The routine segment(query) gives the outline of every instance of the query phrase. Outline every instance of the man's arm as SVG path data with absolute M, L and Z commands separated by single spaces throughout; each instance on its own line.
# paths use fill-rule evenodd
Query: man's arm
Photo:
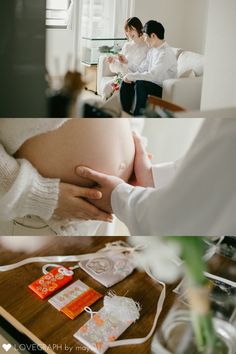
M 144 66 L 135 72 L 128 73 L 125 78 L 130 81 L 135 81 L 140 80 L 149 81 L 154 82 L 152 81 L 157 81 L 161 83 L 165 77 L 165 76 L 170 64 L 166 52 L 161 52 L 157 59 L 155 61 L 151 69 L 149 70 L 148 71 L 148 66 L 144 67 Z
M 148 70 L 150 58 L 150 51 L 149 53 L 148 51 L 147 56 L 141 63 L 142 64 L 136 65 L 138 64 L 129 63 L 128 68 L 128 74 L 136 73 L 140 73 L 145 72 Z
M 180 159 L 172 162 L 170 162 L 154 165 L 152 167 L 152 171 L 154 182 L 154 187 L 158 189 L 165 187 L 172 181 L 179 169 L 183 160 L 183 158 Z
M 181 165 L 174 179 L 166 187 L 159 189 L 138 187 L 134 187 L 120 181 L 115 177 L 100 175 L 96 177 L 96 172 L 92 172 L 85 168 L 83 176 L 96 178 L 102 192 L 107 192 L 106 197 L 108 203 L 117 217 L 127 225 L 132 235 L 156 235 L 160 236 L 171 235 L 185 235 L 214 236 L 226 234 L 234 234 L 236 230 L 235 212 L 236 208 L 236 172 L 235 157 L 236 141 L 236 124 L 234 119 L 219 120 L 215 119 L 210 119 L 206 121 Z
M 114 212 L 122 221 L 126 223 L 133 235 L 196 235 L 207 236 L 229 234 L 234 234 L 236 230 L 235 212 L 236 208 L 236 169 L 234 153 L 236 146 L 236 124 L 233 119 L 220 120 L 214 119 L 205 122 L 202 128 L 185 158 L 182 162 L 174 179 L 166 187 L 159 189 L 152 189 L 136 188 L 121 184 L 112 192 L 112 207 Z

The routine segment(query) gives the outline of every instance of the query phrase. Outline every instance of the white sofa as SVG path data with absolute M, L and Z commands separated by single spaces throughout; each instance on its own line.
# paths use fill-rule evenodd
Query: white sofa
M 105 98 L 106 94 L 105 93 L 105 88 L 108 82 L 110 82 L 113 80 L 111 79 L 115 77 L 115 74 L 111 72 L 109 68 L 109 64 L 106 61 L 107 55 L 100 55 L 98 63 L 97 72 L 97 93 L 103 98 Z
M 177 48 L 172 48 L 175 52 L 177 60 L 178 70 L 177 78 L 163 81 L 163 94 L 162 98 L 166 100 L 177 104 L 189 110 L 200 110 L 202 86 L 204 62 L 204 56 L 194 52 L 187 51 Z M 105 60 L 106 56 L 102 55 L 99 59 L 97 74 L 97 91 L 100 96 L 104 97 L 104 89 L 107 83 L 114 77 L 114 73 L 110 72 L 109 65 Z

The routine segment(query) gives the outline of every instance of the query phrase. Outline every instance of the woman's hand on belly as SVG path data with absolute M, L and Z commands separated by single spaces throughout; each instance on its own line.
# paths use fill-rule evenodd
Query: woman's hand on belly
M 96 200 L 90 201 L 99 208 L 109 213 L 112 213 L 111 196 L 111 195 L 113 191 L 119 184 L 124 183 L 124 181 L 118 177 L 104 174 L 83 166 L 78 166 L 75 170 L 78 176 L 85 178 L 97 184 L 98 185 L 97 190 L 100 190 L 102 194 L 102 198 L 98 199 L 100 200 Z M 95 189 L 90 189 L 93 190 Z
M 61 217 L 70 218 L 77 218 L 85 220 L 97 220 L 109 222 L 112 222 L 112 215 L 101 210 L 84 199 L 88 199 L 94 202 L 100 200 L 102 196 L 101 192 L 95 189 L 91 189 L 83 187 L 76 186 L 71 184 L 64 183 L 60 183 L 59 190 L 59 196 L 57 209 L 55 210 L 54 214 Z

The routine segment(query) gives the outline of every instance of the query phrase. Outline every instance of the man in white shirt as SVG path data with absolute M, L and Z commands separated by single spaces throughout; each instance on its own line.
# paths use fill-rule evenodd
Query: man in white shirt
M 164 80 L 174 78 L 177 76 L 177 63 L 175 55 L 171 47 L 166 42 L 164 38 L 165 30 L 161 23 L 151 20 L 146 23 L 143 29 L 144 37 L 145 40 L 150 49 L 145 60 L 141 64 L 140 66 L 134 65 L 130 65 L 128 74 L 124 76 L 120 91 L 121 104 L 124 111 L 128 113 L 132 113 L 134 116 L 138 116 L 142 114 L 142 111 L 145 107 L 148 95 L 154 95 L 162 98 L 162 85 Z
M 152 166 L 139 139 L 135 137 L 136 149 L 136 155 L 134 167 L 137 183 L 140 187 L 135 187 L 125 183 L 116 177 L 104 175 L 86 168 L 78 168 L 76 173 L 95 181 L 101 186 L 101 190 L 107 210 L 113 211 L 119 219 L 127 225 L 132 235 L 153 235 L 160 236 L 171 235 L 186 236 L 190 235 L 209 236 L 236 235 L 236 162 L 235 158 L 236 144 L 236 118 L 221 118 L 209 118 L 204 121 L 202 127 L 185 157 L 178 161 L 162 165 Z

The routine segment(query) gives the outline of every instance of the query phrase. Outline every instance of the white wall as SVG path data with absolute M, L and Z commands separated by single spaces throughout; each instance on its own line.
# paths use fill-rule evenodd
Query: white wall
M 171 161 L 175 160 L 182 157 L 186 152 L 190 146 L 198 131 L 202 123 L 202 119 L 153 119 L 149 118 L 145 120 L 145 125 L 143 135 L 148 138 L 148 151 L 154 154 L 153 163 L 159 163 Z
M 146 2 L 142 0 L 134 0 L 134 15 L 140 18 L 144 22 L 152 19 L 160 21 L 166 29 L 166 38 L 169 43 L 174 46 L 202 53 L 204 53 L 205 43 L 206 24 L 208 7 L 208 0 L 180 0 L 176 1 L 170 0 L 147 0 Z
M 73 55 L 74 47 L 74 40 L 73 31 L 70 29 L 47 29 L 47 39 L 46 62 L 47 68 L 50 74 L 54 76 L 59 74 L 61 75 L 65 73 L 66 68 L 68 69 L 67 65 L 67 61 L 69 56 Z M 56 61 L 59 60 L 59 70 Z
M 162 23 L 166 30 L 166 38 L 169 43 L 174 46 L 179 47 L 182 45 L 181 34 L 183 32 L 184 14 L 184 8 L 185 0 L 180 0 L 176 1 L 170 0 L 145 0 L 147 1 L 139 0 L 134 0 L 134 16 L 138 17 L 142 20 L 143 24 L 149 20 L 156 20 Z
M 209 9 L 209 13 L 206 44 L 206 56 L 205 71 L 203 83 L 202 102 L 201 108 L 204 110 L 215 108 L 221 108 L 229 106 L 236 106 L 236 42 L 235 38 L 236 30 L 236 0 L 227 0 L 223 2 L 222 0 L 210 0 Z
M 205 50 L 206 35 L 207 27 L 208 12 L 209 0 L 185 0 L 185 7 L 184 26 L 183 31 L 182 38 L 185 48 L 186 49 L 198 52 L 204 54 Z

